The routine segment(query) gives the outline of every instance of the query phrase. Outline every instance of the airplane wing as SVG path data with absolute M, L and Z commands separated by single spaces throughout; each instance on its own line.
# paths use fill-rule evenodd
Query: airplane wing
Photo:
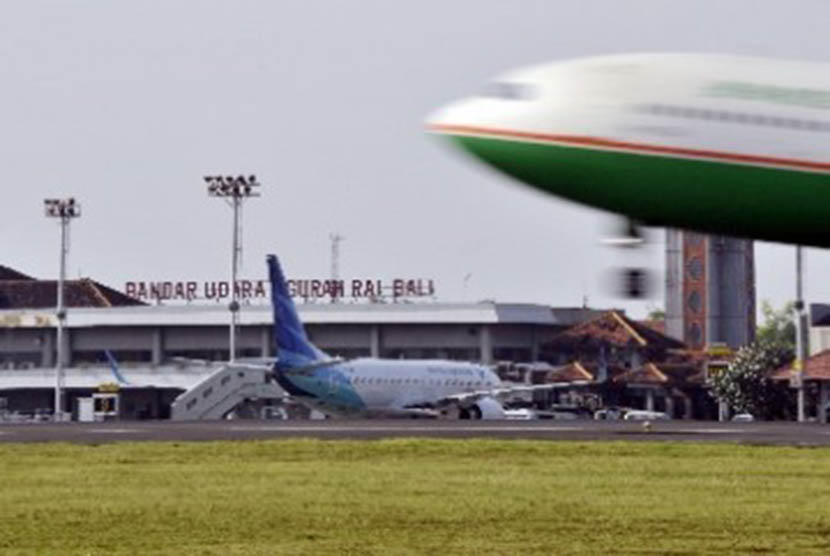
M 510 395 L 538 391 L 545 391 L 555 389 L 589 384 L 589 381 L 576 381 L 574 382 L 567 382 L 531 385 L 513 385 L 487 390 L 483 390 L 457 393 L 447 396 L 437 401 L 437 406 L 457 405 L 464 406 L 473 404 L 477 401 L 484 398 L 489 398 L 502 399 Z
M 306 366 L 281 369 L 281 373 L 293 375 L 309 375 L 318 369 L 336 365 L 348 361 L 343 358 L 334 358 L 322 361 L 318 361 L 312 364 Z M 224 365 L 239 368 L 255 370 L 271 370 L 277 360 L 252 361 L 246 361 L 224 362 Z

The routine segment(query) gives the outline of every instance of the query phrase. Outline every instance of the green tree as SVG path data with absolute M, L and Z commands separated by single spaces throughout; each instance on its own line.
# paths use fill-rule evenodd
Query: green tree
M 756 336 L 758 341 L 786 347 L 794 351 L 795 349 L 796 337 L 795 319 L 796 315 L 793 302 L 788 302 L 779 310 L 775 310 L 768 300 L 764 300 L 761 307 L 761 311 L 764 321 L 761 325 L 757 327 Z
M 664 321 L 666 318 L 666 314 L 664 310 L 659 308 L 652 308 L 648 313 L 647 318 L 648 320 L 657 321 Z
M 785 417 L 791 414 L 792 394 L 786 382 L 772 381 L 767 378 L 770 373 L 791 361 L 793 356 L 793 350 L 788 346 L 765 340 L 759 340 L 740 349 L 727 368 L 708 377 L 707 382 L 710 387 L 710 394 L 719 401 L 725 402 L 735 413 L 750 413 L 757 418 L 768 419 Z

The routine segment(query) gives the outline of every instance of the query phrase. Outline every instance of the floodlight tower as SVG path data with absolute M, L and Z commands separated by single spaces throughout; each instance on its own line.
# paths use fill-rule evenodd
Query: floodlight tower
M 62 398 L 64 351 L 64 343 L 63 339 L 66 314 L 64 303 L 64 284 L 66 272 L 66 257 L 68 250 L 67 232 L 70 220 L 81 215 L 81 208 L 74 198 L 65 199 L 44 199 L 46 217 L 60 218 L 60 266 L 57 293 L 57 303 L 56 312 L 57 320 L 56 337 L 57 349 L 55 393 L 55 405 L 53 417 L 55 421 L 61 420 L 62 412 Z
M 244 176 L 240 175 L 236 177 L 230 176 L 204 176 L 209 196 L 224 198 L 233 211 L 232 251 L 231 260 L 231 278 L 229 287 L 231 300 L 229 304 L 230 316 L 229 345 L 229 359 L 232 363 L 236 357 L 236 328 L 238 320 L 239 304 L 237 299 L 236 284 L 239 259 L 242 253 L 241 238 L 241 220 L 240 215 L 242 203 L 247 198 L 259 196 L 259 192 L 255 189 L 260 186 L 255 175 Z

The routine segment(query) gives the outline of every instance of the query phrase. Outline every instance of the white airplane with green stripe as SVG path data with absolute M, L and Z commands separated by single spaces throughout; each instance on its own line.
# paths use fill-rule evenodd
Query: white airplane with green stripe
M 520 69 L 497 78 L 484 92 L 444 107 L 428 120 L 428 130 L 445 136 L 481 161 L 535 189 L 618 214 L 647 225 L 672 227 L 747 238 L 830 247 L 830 64 L 708 54 L 632 54 L 578 59 Z

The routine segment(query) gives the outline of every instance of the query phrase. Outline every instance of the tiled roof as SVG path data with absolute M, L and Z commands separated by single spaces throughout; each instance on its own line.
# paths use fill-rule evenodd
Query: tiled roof
M 806 359 L 803 368 L 803 380 L 809 380 L 830 381 L 830 349 L 820 352 Z M 792 363 L 788 363 L 770 374 L 771 380 L 788 380 L 793 376 Z
M 649 362 L 636 369 L 628 370 L 621 374 L 614 376 L 613 381 L 618 383 L 635 384 L 673 384 L 678 386 L 703 384 L 703 366 L 692 363 L 683 363 L 677 364 Z
M 679 349 L 684 347 L 683 343 L 657 331 L 643 324 L 633 321 L 616 311 L 609 311 L 598 317 L 572 327 L 556 335 L 544 345 L 549 347 L 600 344 L 608 344 L 618 347 L 634 346 L 667 349 Z
M 664 373 L 653 363 L 647 363 L 638 368 L 630 370 L 614 377 L 613 381 L 617 383 L 636 384 L 665 384 L 669 382 L 669 377 Z
M 13 280 L 17 281 L 21 280 L 34 281 L 35 279 L 16 270 L 6 266 L 0 264 L 0 281 L 4 281 Z
M 678 385 L 687 384 L 693 384 L 698 385 L 704 383 L 704 366 L 703 361 L 696 362 L 691 361 L 680 363 L 655 363 L 656 367 L 673 383 Z
M 548 372 L 546 378 L 546 382 L 550 383 L 561 382 L 569 382 L 590 381 L 594 381 L 594 373 L 589 372 L 580 362 L 576 361 Z
M 38 280 L 26 279 L 24 280 L 6 280 L 0 281 L 0 309 L 39 309 L 52 308 L 57 305 L 57 280 Z M 65 282 L 64 298 L 66 306 L 70 308 L 127 306 L 144 304 L 120 292 L 87 278 L 76 280 L 69 280 Z

